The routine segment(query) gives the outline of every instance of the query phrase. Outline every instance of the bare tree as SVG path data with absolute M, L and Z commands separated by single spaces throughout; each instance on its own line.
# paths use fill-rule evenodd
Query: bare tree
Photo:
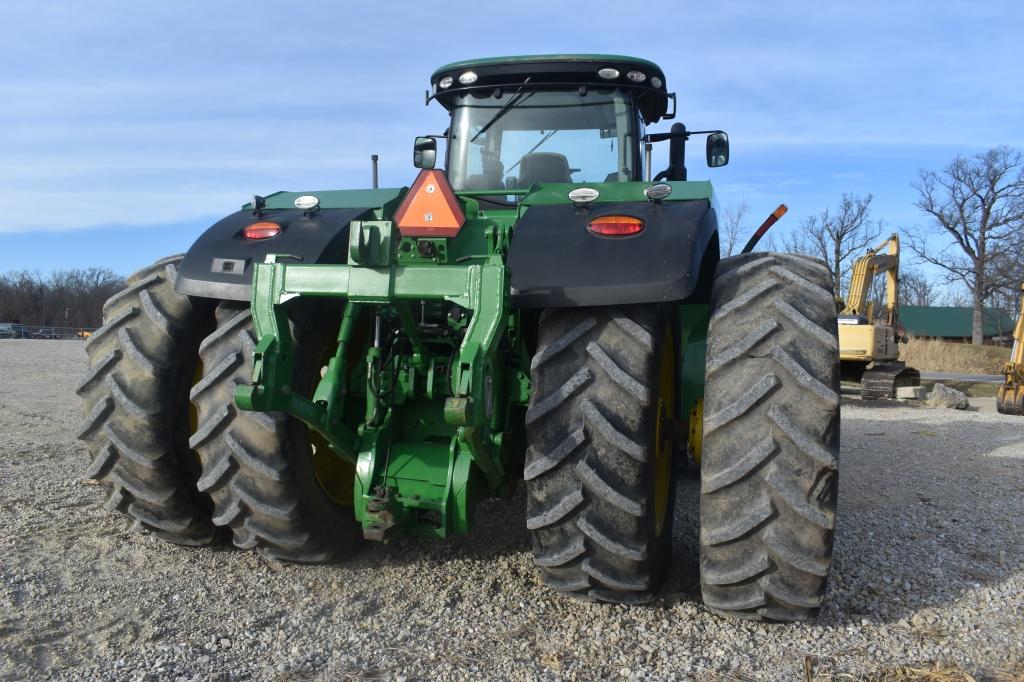
M 992 254 L 988 277 L 994 292 L 987 304 L 991 307 L 1010 311 L 1015 314 L 1020 308 L 1021 284 L 1024 280 L 1024 229 L 1017 229 L 1007 241 L 1006 248 Z
M 102 323 L 102 308 L 104 301 L 125 286 L 124 279 L 108 269 L 94 267 L 86 269 L 58 270 L 45 277 L 37 272 L 23 271 L 0 274 L 0 321 L 42 326 L 97 327 Z
M 789 250 L 784 243 L 780 244 L 776 239 L 776 235 L 770 231 L 758 242 L 758 251 L 771 252 L 784 252 Z
M 960 285 L 947 286 L 941 299 L 941 305 L 951 307 L 969 307 L 971 302 L 971 298 L 968 292 Z
M 849 278 L 851 260 L 861 255 L 881 233 L 883 225 L 882 221 L 872 221 L 870 217 L 870 207 L 873 197 L 870 193 L 865 197 L 844 194 L 836 210 L 827 208 L 818 215 L 806 218 L 795 231 L 788 234 L 784 239 L 784 246 L 788 251 L 821 257 L 828 264 L 833 276 L 833 284 L 837 296 L 845 291 Z
M 748 204 L 744 201 L 738 205 L 728 207 L 724 212 L 723 219 L 719 229 L 721 239 L 720 243 L 726 257 L 734 255 L 743 247 L 749 228 L 742 226 L 749 209 Z
M 918 271 L 907 268 L 902 268 L 899 277 L 901 304 L 912 306 L 933 306 L 938 299 L 938 292 L 936 286 L 929 278 Z
M 942 171 L 921 170 L 917 181 L 912 185 L 920 195 L 915 205 L 932 219 L 931 231 L 951 240 L 937 252 L 927 243 L 927 234 L 909 234 L 909 245 L 921 260 L 945 269 L 947 282 L 960 282 L 970 293 L 973 310 L 972 344 L 983 343 L 983 314 L 985 305 L 997 290 L 1013 286 L 1012 278 L 1021 278 L 1021 231 L 1024 227 L 1024 159 L 1019 151 L 1003 146 L 969 158 L 958 156 Z

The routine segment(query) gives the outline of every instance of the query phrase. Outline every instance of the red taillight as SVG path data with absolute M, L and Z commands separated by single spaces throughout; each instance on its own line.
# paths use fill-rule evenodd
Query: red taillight
M 247 226 L 243 230 L 243 235 L 248 239 L 260 240 L 276 236 L 281 230 L 281 226 L 276 223 L 270 222 L 257 222 Z
M 588 230 L 595 234 L 613 237 L 622 237 L 636 235 L 643 231 L 644 227 L 643 221 L 637 218 L 631 216 L 617 215 L 607 215 L 595 218 L 588 224 Z

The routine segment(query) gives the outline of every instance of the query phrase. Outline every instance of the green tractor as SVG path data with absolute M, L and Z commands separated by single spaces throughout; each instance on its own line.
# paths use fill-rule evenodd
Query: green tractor
M 79 432 L 92 454 L 88 475 L 103 484 L 107 504 L 163 540 L 205 546 L 229 535 L 237 547 L 286 561 L 315 562 L 348 556 L 363 542 L 467 533 L 477 500 L 506 495 L 523 479 L 535 562 L 545 583 L 569 595 L 610 602 L 639 602 L 656 595 L 671 560 L 676 474 L 690 463 L 700 468 L 700 567 L 703 601 L 716 612 L 761 620 L 812 619 L 822 604 L 832 555 L 839 438 L 839 363 L 832 281 L 824 263 L 798 255 L 750 252 L 762 229 L 740 256 L 720 259 L 715 197 L 708 181 L 688 181 L 684 152 L 690 135 L 705 135 L 708 166 L 728 163 L 728 137 L 720 131 L 647 132 L 646 126 L 675 116 L 675 100 L 659 67 L 647 60 L 607 55 L 560 55 L 481 59 L 450 64 L 435 71 L 427 97 L 451 114 L 447 132 L 415 140 L 416 181 L 408 188 L 276 193 L 259 197 L 206 230 L 185 255 L 163 260 L 137 274 L 104 307 L 104 325 L 88 341 L 90 368 L 79 387 L 87 415 Z M 669 146 L 669 167 L 652 175 L 651 146 L 664 140 Z M 438 137 L 445 141 L 445 171 L 435 169 Z

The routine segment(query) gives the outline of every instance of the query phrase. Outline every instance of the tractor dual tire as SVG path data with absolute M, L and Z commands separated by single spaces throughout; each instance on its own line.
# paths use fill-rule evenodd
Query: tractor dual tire
M 707 607 L 721 614 L 754 620 L 785 621 L 814 619 L 822 603 L 832 558 L 838 476 L 840 383 L 836 318 L 830 272 L 820 260 L 789 254 L 750 253 L 721 260 L 717 268 L 713 288 L 707 350 L 700 505 L 700 567 L 702 595 Z
M 93 333 L 86 344 L 90 367 L 76 389 L 83 401 L 86 415 L 77 435 L 87 445 L 91 460 L 85 476 L 98 482 L 106 493 L 105 508 L 125 514 L 139 526 L 172 543 L 195 546 L 210 544 L 221 535 L 211 521 L 210 499 L 197 491 L 198 461 L 187 443 L 190 428 L 188 392 L 196 374 L 198 346 L 209 326 L 210 310 L 173 291 L 181 256 L 161 260 L 129 277 L 126 288 L 109 299 L 103 306 L 103 325 Z
M 524 474 L 527 490 L 527 525 L 532 535 L 534 560 L 548 586 L 572 596 L 608 602 L 640 602 L 650 599 L 661 584 L 670 563 L 674 503 L 672 445 L 664 440 L 658 442 L 659 408 L 671 414 L 676 392 L 675 358 L 670 319 L 663 308 L 653 305 L 616 308 L 573 308 L 544 310 L 539 321 L 538 348 L 531 365 L 532 393 L 526 419 L 528 446 Z
M 352 508 L 336 504 L 321 488 L 314 469 L 308 429 L 304 424 L 282 412 L 241 411 L 234 403 L 235 387 L 251 382 L 253 353 L 256 339 L 248 304 L 224 301 L 216 307 L 216 328 L 199 347 L 205 374 L 193 388 L 190 396 L 199 414 L 199 424 L 190 442 L 202 461 L 202 473 L 197 488 L 210 496 L 214 504 L 213 523 L 231 528 L 234 545 L 242 549 L 254 549 L 267 558 L 306 563 L 326 561 L 361 541 L 360 530 L 354 519 Z M 295 336 L 295 372 L 292 389 L 301 392 L 309 388 L 318 376 L 320 354 L 329 329 L 315 322 L 292 325 Z

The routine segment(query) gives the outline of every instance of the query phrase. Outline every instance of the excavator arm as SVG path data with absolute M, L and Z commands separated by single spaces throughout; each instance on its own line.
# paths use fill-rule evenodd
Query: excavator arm
M 1019 368 L 1024 364 L 1024 284 L 1022 282 L 1021 311 L 1016 324 L 1013 337 L 1014 341 L 1009 365 Z
M 1005 379 L 997 394 L 997 408 L 999 412 L 1009 414 L 1024 415 L 1024 283 L 1022 283 L 1021 311 L 1016 324 L 1013 336 L 1013 345 L 1009 361 L 1004 368 Z
M 885 325 L 895 326 L 898 301 L 898 278 L 900 245 L 898 235 L 894 233 L 885 241 L 856 260 L 852 269 L 850 288 L 841 315 L 856 315 L 865 316 L 871 321 L 873 311 L 868 300 L 875 277 L 883 272 L 886 276 Z

